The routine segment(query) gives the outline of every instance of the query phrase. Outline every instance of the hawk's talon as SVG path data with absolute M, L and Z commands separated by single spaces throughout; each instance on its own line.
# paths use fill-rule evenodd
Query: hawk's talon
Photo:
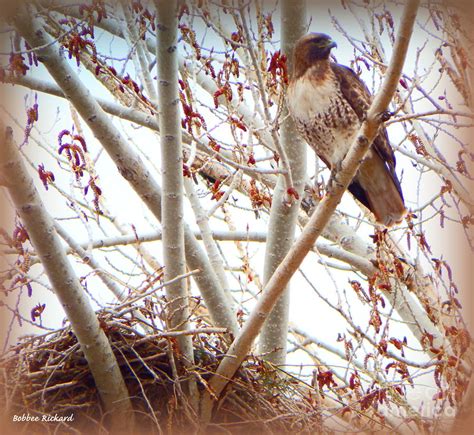
M 336 174 L 334 170 L 331 170 L 330 176 L 327 185 L 326 192 L 332 190 L 334 182 L 335 182 L 335 178 Z
M 341 160 L 337 162 L 331 170 L 330 179 L 329 177 L 328 186 L 328 190 L 332 190 L 334 184 L 336 183 L 337 179 L 337 175 L 342 169 L 342 160 Z

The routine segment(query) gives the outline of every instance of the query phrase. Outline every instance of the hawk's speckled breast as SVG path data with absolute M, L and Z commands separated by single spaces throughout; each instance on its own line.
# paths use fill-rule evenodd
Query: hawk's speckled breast
M 312 77 L 311 67 L 300 79 L 290 84 L 288 91 L 288 107 L 300 133 L 323 161 L 328 163 L 332 167 L 340 162 L 348 151 L 360 126 L 360 122 L 355 112 L 345 99 L 333 74 L 329 74 L 323 81 L 315 81 Z

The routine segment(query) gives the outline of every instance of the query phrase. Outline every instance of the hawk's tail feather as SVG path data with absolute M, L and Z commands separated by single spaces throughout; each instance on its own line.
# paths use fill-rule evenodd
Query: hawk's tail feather
M 377 222 L 387 227 L 390 227 L 401 222 L 404 218 L 407 212 L 405 205 L 399 182 L 394 172 L 391 172 L 377 154 L 373 153 L 363 163 L 350 188 L 351 193 L 373 213 Z

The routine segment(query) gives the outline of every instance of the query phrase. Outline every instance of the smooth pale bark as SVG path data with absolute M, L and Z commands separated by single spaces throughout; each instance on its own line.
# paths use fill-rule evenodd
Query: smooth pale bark
M 28 42 L 31 47 L 38 47 L 36 51 L 39 61 L 43 63 L 65 96 L 74 106 L 116 165 L 120 173 L 131 185 L 157 219 L 161 221 L 161 189 L 148 170 L 138 155 L 129 145 L 73 70 L 66 59 L 62 57 L 53 41 L 43 28 L 39 19 L 30 11 L 24 11 L 29 5 L 22 4 L 21 8 L 25 13 L 16 12 L 12 17 L 14 24 L 18 31 Z M 191 270 L 199 269 L 201 272 L 194 277 L 215 325 L 228 328 L 232 332 L 237 331 L 237 322 L 227 303 L 227 299 L 205 253 L 187 225 L 185 225 L 186 260 Z
M 125 288 L 121 288 L 111 276 L 101 267 L 99 263 L 94 257 L 91 252 L 85 251 L 89 248 L 88 244 L 84 247 L 77 243 L 71 235 L 69 234 L 56 222 L 55 225 L 55 229 L 60 237 L 69 245 L 70 249 L 66 253 L 73 252 L 81 258 L 85 264 L 89 266 L 97 275 L 103 283 L 117 299 L 119 301 L 123 302 L 127 297 L 128 293 Z M 153 333 L 153 329 L 148 326 L 148 321 L 138 309 L 133 312 L 134 316 L 142 321 L 143 328 L 149 333 Z
M 160 147 L 161 155 L 162 187 L 162 242 L 165 281 L 169 281 L 186 272 L 185 255 L 183 203 L 183 169 L 178 87 L 178 72 L 176 55 L 177 45 L 177 7 L 176 2 L 171 0 L 167 2 L 157 1 L 157 82 L 159 109 Z M 166 287 L 166 294 L 168 302 L 166 317 L 169 329 L 189 329 L 189 302 L 186 281 L 182 280 Z M 192 341 L 190 336 L 183 336 L 178 338 L 178 343 L 182 353 L 188 361 L 194 362 Z
M 285 256 L 294 242 L 295 232 L 306 175 L 306 145 L 300 136 L 286 107 L 281 113 L 280 144 L 285 151 L 292 172 L 293 187 L 299 195 L 299 199 L 292 198 L 292 203 L 288 204 L 288 197 L 284 175 L 280 175 L 275 188 L 271 207 L 265 256 L 263 281 L 267 284 L 274 272 Z M 288 285 L 277 302 L 265 323 L 259 338 L 258 353 L 263 355 L 264 359 L 277 365 L 283 365 L 286 360 L 287 337 L 288 331 L 290 296 L 290 286 Z M 289 0 L 282 0 L 280 4 L 281 14 L 281 52 L 290 60 L 294 44 L 306 32 L 306 5 L 304 1 L 296 2 Z M 289 62 L 287 70 L 292 71 L 292 66 Z
M 162 234 L 159 230 L 146 233 L 137 233 L 129 234 L 125 233 L 120 235 L 112 236 L 85 242 L 77 243 L 77 247 L 83 250 L 88 249 L 98 249 L 117 246 L 128 245 L 138 245 L 137 248 L 142 248 L 141 243 L 157 241 L 162 239 Z M 329 245 L 318 241 L 313 249 L 325 256 L 336 259 L 358 270 L 366 276 L 370 277 L 378 270 L 371 261 L 366 258 L 351 253 L 341 249 L 336 246 Z M 239 231 L 217 231 L 212 231 L 211 235 L 214 241 L 237 241 L 265 243 L 267 239 L 267 232 Z M 194 235 L 198 240 L 202 239 L 201 231 L 194 231 Z M 74 247 L 67 251 L 68 255 L 74 252 L 78 252 Z M 9 254 L 14 252 L 11 250 L 3 250 L 2 253 Z
M 125 245 L 134 244 L 140 242 L 150 242 L 160 240 L 162 239 L 162 232 L 158 230 L 147 233 L 128 234 L 97 239 L 92 241 L 91 246 L 94 249 L 114 246 L 119 245 Z M 211 232 L 211 235 L 214 240 L 225 241 L 244 241 L 264 243 L 267 236 L 265 232 L 245 231 L 225 231 L 217 230 Z M 197 230 L 193 233 L 198 240 L 202 240 L 202 235 L 200 230 Z M 88 243 L 85 243 L 80 246 L 87 248 Z M 372 265 L 375 271 L 375 267 Z
M 200 230 L 199 236 L 203 241 L 211 264 L 220 282 L 221 286 L 224 290 L 228 298 L 231 305 L 235 304 L 229 290 L 229 285 L 224 268 L 224 264 L 221 257 L 210 226 L 208 217 L 200 202 L 195 190 L 193 181 L 188 177 L 184 182 L 185 191 L 194 213 L 197 224 Z
M 214 398 L 218 398 L 249 352 L 253 342 L 260 331 L 264 322 L 291 278 L 300 266 L 306 255 L 322 232 L 340 201 L 342 196 L 352 180 L 378 132 L 382 122 L 382 114 L 386 111 L 396 89 L 402 70 L 413 28 L 420 0 L 409 0 L 405 5 L 391 60 L 382 85 L 368 111 L 367 115 L 358 132 L 357 137 L 341 164 L 340 170 L 335 174 L 327 193 L 314 212 L 302 233 L 278 267 L 265 287 L 260 298 L 240 332 L 230 347 L 227 353 L 228 357 L 223 359 L 216 372 L 209 382 L 209 386 L 214 395 L 205 392 L 202 401 L 201 418 L 204 424 L 211 421 Z
M 34 247 L 51 284 L 64 310 L 87 361 L 106 412 L 110 413 L 112 427 L 115 431 L 132 430 L 133 424 L 132 407 L 126 386 L 109 342 L 100 325 L 88 298 L 67 258 L 65 250 L 55 229 L 54 222 L 44 206 L 18 150 L 18 146 L 14 142 L 11 128 L 7 128 L 0 119 L 0 172 L 17 211 L 28 233 L 29 239 Z
M 156 49 L 157 71 L 157 93 L 159 108 L 159 116 L 162 186 L 162 246 L 165 280 L 170 281 L 184 274 L 186 270 L 184 232 L 184 212 L 183 157 L 181 131 L 180 104 L 178 89 L 178 73 L 177 50 L 178 25 L 177 12 L 178 5 L 176 0 L 156 0 L 157 14 Z M 190 330 L 190 322 L 189 296 L 186 280 L 179 280 L 166 287 L 167 302 L 165 317 L 169 330 Z M 191 335 L 179 335 L 177 341 L 186 367 L 192 368 L 194 364 L 194 349 Z M 199 406 L 199 394 L 195 377 L 191 376 L 187 385 L 191 406 L 197 413 Z M 143 70 L 144 75 L 148 77 L 148 71 Z

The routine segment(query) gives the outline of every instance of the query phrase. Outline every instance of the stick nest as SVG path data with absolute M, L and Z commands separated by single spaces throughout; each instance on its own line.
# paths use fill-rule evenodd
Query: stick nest
M 69 326 L 50 334 L 24 337 L 0 359 L 0 390 L 9 422 L 13 415 L 40 416 L 40 422 L 20 423 L 25 432 L 62 432 L 75 433 L 82 432 L 107 433 L 107 418 L 102 408 L 92 375 L 75 336 Z M 199 420 L 186 399 L 187 378 L 195 377 L 200 392 L 207 388 L 207 381 L 216 369 L 227 348 L 222 334 L 194 334 L 195 366 L 186 368 L 182 357 L 177 350 L 176 339 L 164 336 L 143 334 L 139 320 L 115 316 L 109 312 L 100 312 L 99 316 L 102 327 L 109 339 L 131 397 L 139 432 L 152 433 L 188 433 L 197 431 Z M 286 375 L 255 357 L 249 357 L 228 386 L 216 407 L 212 423 L 205 433 L 274 433 L 291 432 L 318 433 L 321 428 L 320 412 L 308 389 L 304 389 L 300 382 Z M 42 415 L 71 416 L 75 416 L 73 422 L 41 422 Z

